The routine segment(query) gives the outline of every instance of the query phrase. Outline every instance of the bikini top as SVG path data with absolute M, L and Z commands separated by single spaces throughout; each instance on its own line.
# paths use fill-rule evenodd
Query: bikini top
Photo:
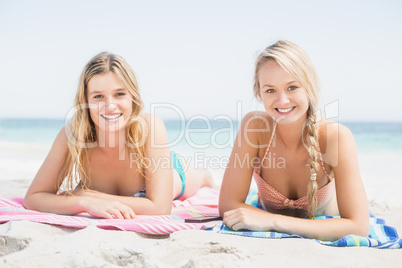
M 259 203 L 265 210 L 269 210 L 269 208 L 278 209 L 297 209 L 308 210 L 308 200 L 306 195 L 295 200 L 288 198 L 276 190 L 263 179 L 260 174 L 261 172 L 261 166 L 266 158 L 271 146 L 276 129 L 276 124 L 275 124 L 266 152 L 262 160 L 260 165 L 254 169 L 253 176 L 256 182 L 258 188 L 259 198 Z M 317 209 L 323 207 L 332 197 L 335 192 L 335 184 L 334 179 L 327 172 L 324 166 L 321 153 L 319 151 L 319 155 L 322 168 L 329 180 L 327 184 L 317 190 Z

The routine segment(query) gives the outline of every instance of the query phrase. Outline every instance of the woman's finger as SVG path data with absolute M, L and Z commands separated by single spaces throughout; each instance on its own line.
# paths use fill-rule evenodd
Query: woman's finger
M 237 222 L 232 220 L 232 221 L 229 222 L 225 224 L 229 229 L 234 230 L 234 226 L 239 223 Z
M 129 212 L 128 209 L 123 209 L 120 211 L 124 219 L 130 219 L 131 217 Z
M 122 205 L 117 208 L 120 212 L 122 215 L 124 219 L 133 219 L 135 216 L 135 214 L 131 208 L 127 206 L 122 204 Z
M 236 214 L 237 213 L 237 209 L 232 209 L 234 210 L 231 210 L 224 212 L 224 219 L 226 217 L 230 217 Z
M 238 230 L 242 228 L 242 215 L 239 211 L 239 209 L 234 209 L 236 210 L 227 211 L 231 213 L 229 213 L 225 212 L 224 215 L 223 221 L 227 227 L 231 229 L 232 230 Z
M 132 209 L 130 207 L 129 210 L 130 218 L 133 219 L 137 216 L 136 215 Z
M 132 219 L 136 216 L 135 215 L 132 209 L 128 207 L 127 207 L 123 209 L 122 208 L 121 212 L 124 217 L 124 219 Z
M 112 215 L 113 214 L 111 214 L 106 211 L 102 212 L 89 214 L 92 216 L 98 217 L 101 218 L 110 219 L 114 219 Z
M 223 221 L 226 226 L 231 229 L 233 228 L 231 227 L 237 223 L 236 218 L 232 217 L 228 218 L 224 218 Z
M 113 216 L 114 216 L 115 219 L 124 219 L 124 218 L 121 212 L 117 209 L 114 209 L 110 212 L 109 213 Z

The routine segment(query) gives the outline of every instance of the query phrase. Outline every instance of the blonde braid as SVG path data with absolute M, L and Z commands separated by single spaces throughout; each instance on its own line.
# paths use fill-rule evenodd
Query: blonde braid
M 308 208 L 308 218 L 314 218 L 315 211 L 317 206 L 317 195 L 318 185 L 316 181 L 316 177 L 320 167 L 319 162 L 319 156 L 318 133 L 318 125 L 316 121 L 317 119 L 314 111 L 310 108 L 308 112 L 307 127 L 308 134 L 307 137 L 307 142 L 308 150 L 310 158 L 310 167 L 311 175 L 310 180 L 308 184 L 307 190 Z

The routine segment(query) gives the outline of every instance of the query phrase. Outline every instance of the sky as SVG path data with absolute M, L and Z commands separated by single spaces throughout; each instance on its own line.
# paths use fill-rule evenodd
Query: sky
M 80 73 L 87 62 L 99 52 L 107 51 L 123 56 L 135 71 L 146 110 L 165 119 L 193 118 L 204 116 L 212 119 L 227 116 L 238 120 L 249 111 L 264 109 L 252 94 L 254 63 L 257 56 L 265 47 L 280 39 L 286 39 L 299 45 L 308 53 L 320 77 L 322 87 L 321 110 L 323 115 L 338 121 L 402 121 L 401 103 L 402 97 L 402 15 L 402 1 L 268 1 L 225 1 L 121 1 L 12 1 L 0 0 L 0 118 L 64 118 L 72 107 Z

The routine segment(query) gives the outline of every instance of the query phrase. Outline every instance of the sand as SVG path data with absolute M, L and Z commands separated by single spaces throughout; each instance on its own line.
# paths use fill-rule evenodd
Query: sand
M 340 248 L 325 246 L 314 241 L 294 238 L 278 239 L 265 239 L 241 237 L 194 230 L 177 232 L 167 236 L 154 236 L 122 231 L 103 230 L 91 225 L 84 229 L 72 229 L 30 222 L 21 221 L 0 224 L 0 267 L 296 267 L 402 267 L 402 249 L 380 249 L 359 247 L 347 248 Z M 402 234 L 402 204 L 397 201 L 402 183 L 397 172 L 399 158 L 389 156 L 391 170 L 379 172 L 370 168 L 375 160 L 374 155 L 366 154 L 361 157 L 361 162 L 365 169 L 362 173 L 368 196 L 370 209 L 377 217 L 384 218 L 388 224 L 397 228 L 399 234 Z M 0 172 L 0 195 L 8 197 L 23 197 L 32 179 L 26 177 L 26 173 L 14 173 L 12 179 L 4 179 L 5 174 Z M 215 176 L 221 176 L 222 170 L 214 172 Z M 381 187 L 378 187 L 378 178 L 381 178 Z

